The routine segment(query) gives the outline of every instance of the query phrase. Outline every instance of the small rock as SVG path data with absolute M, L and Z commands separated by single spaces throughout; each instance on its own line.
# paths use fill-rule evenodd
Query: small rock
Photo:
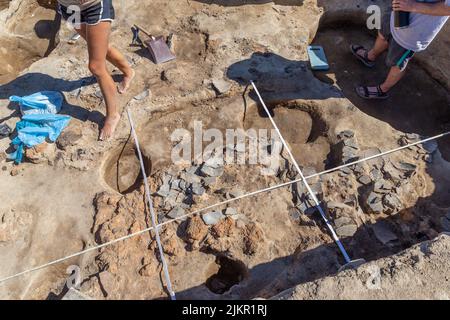
M 352 224 L 354 222 L 348 217 L 341 217 L 335 220 L 334 219 L 334 224 L 336 228 L 337 228 L 348 225 Z
M 205 189 L 202 185 L 198 183 L 193 183 L 191 189 L 193 194 L 197 195 L 201 195 L 200 196 L 204 194 L 206 190 Z
M 225 215 L 230 216 L 235 215 L 237 214 L 237 210 L 234 208 L 229 207 L 229 208 L 226 209 L 224 213 Z
M 163 197 L 165 198 L 169 196 L 170 192 L 170 186 L 167 184 L 163 184 L 159 189 L 156 194 L 159 196 Z
M 375 168 L 374 168 L 370 171 L 370 175 L 373 180 L 376 181 L 383 178 L 383 174 L 382 173 L 379 169 Z
M 226 193 L 226 198 L 229 199 L 240 197 L 244 195 L 244 193 L 241 189 L 237 188 L 236 188 Z
M 386 177 L 392 180 L 397 181 L 404 181 L 404 177 L 405 178 L 402 172 L 394 167 L 394 165 L 389 161 L 387 161 L 384 165 L 382 169 L 383 172 Z
M 217 177 L 205 177 L 203 180 L 203 182 L 204 186 L 208 187 L 214 185 L 217 181 Z
M 433 155 L 431 154 L 427 154 L 423 156 L 423 159 L 426 163 L 431 164 L 433 163 Z
M 133 97 L 133 99 L 137 100 L 138 101 L 144 100 L 145 99 L 151 95 L 151 93 L 150 89 L 147 89 L 145 90 L 139 94 Z
M 4 124 L 0 124 L 0 138 L 4 138 L 9 136 L 12 132 L 12 130 L 8 125 L 3 123 Z
M 13 167 L 10 173 L 11 176 L 17 176 L 21 171 L 22 170 L 18 167 Z
M 357 159 L 358 157 L 356 151 L 357 150 L 351 147 L 345 146 L 342 148 L 342 152 L 341 161 L 344 163 L 348 163 L 353 161 Z
M 198 170 L 199 170 L 199 166 L 192 166 L 186 169 L 185 170 L 186 173 L 191 174 L 197 174 Z
M 347 138 L 353 138 L 355 135 L 353 131 L 349 130 L 344 130 L 346 131 L 343 131 L 338 134 L 338 138 L 342 140 L 342 139 Z
M 217 211 L 213 211 L 202 215 L 202 218 L 205 224 L 208 225 L 214 225 L 218 223 L 221 219 L 225 217 L 222 213 Z
M 366 205 L 366 209 L 370 212 L 368 213 L 373 213 L 378 214 L 383 212 L 383 205 L 382 198 L 377 194 L 373 192 L 371 192 L 367 198 Z
M 394 194 L 386 194 L 383 198 L 383 204 L 387 213 L 391 213 L 396 211 L 398 210 L 402 207 L 402 203 L 398 196 Z
M 25 151 L 25 157 L 31 162 L 35 164 L 44 163 L 51 161 L 55 157 L 56 149 L 55 144 L 50 144 L 45 142 L 31 148 L 27 148 Z
M 192 241 L 199 241 L 205 238 L 208 232 L 208 228 L 200 218 L 199 216 L 194 216 L 188 220 L 186 228 L 186 236 Z
M 323 193 L 322 185 L 319 181 L 318 183 L 312 184 L 310 185 L 311 189 L 316 196 L 320 196 L 324 194 Z
M 339 202 L 333 201 L 329 201 L 326 203 L 327 209 L 331 210 L 334 209 L 345 209 L 347 206 Z
M 181 179 L 180 178 L 179 187 L 182 191 L 185 191 L 187 189 L 188 185 L 188 184 L 185 180 Z
M 298 221 L 300 220 L 302 213 L 299 208 L 294 207 L 289 210 L 289 215 L 293 220 Z
M 244 221 L 239 219 L 237 220 L 236 221 L 236 227 L 240 229 L 246 228 L 245 227 L 246 225 Z
M 362 159 L 374 156 L 380 154 L 382 151 L 378 148 L 371 148 L 360 152 L 359 157 L 361 159 Z M 380 169 L 382 168 L 384 164 L 384 160 L 382 157 L 378 157 L 367 161 L 366 163 L 370 166 L 374 166 L 376 168 Z
M 372 225 L 371 228 L 373 230 L 374 234 L 379 241 L 385 245 L 389 243 L 398 239 L 396 235 L 392 232 L 390 227 L 389 224 L 384 221 L 378 221 L 378 222 Z
M 178 206 L 176 207 L 174 207 L 167 215 L 168 217 L 172 219 L 176 219 L 181 217 L 185 215 L 185 210 L 182 208 Z
M 344 204 L 348 205 L 346 206 L 354 207 L 354 208 L 358 206 L 358 199 L 357 195 L 353 194 L 350 194 L 346 196 L 344 200 Z
M 344 177 L 349 175 L 353 172 L 347 167 L 345 167 L 339 170 L 339 176 Z
M 361 184 L 366 185 L 370 185 L 372 182 L 371 178 L 367 175 L 362 175 L 358 180 Z
M 347 139 L 343 140 L 344 146 L 346 146 L 357 150 L 358 148 L 359 150 L 359 147 L 355 138 L 349 138 L 351 139 Z
M 359 176 L 365 174 L 365 170 L 363 165 L 360 163 L 355 165 L 350 169 L 352 170 Z
M 212 84 L 214 88 L 219 95 L 226 94 L 231 88 L 231 83 L 223 79 L 214 79 L 212 82 Z
M 170 188 L 174 190 L 181 191 L 182 189 L 180 185 L 182 180 L 180 179 L 176 179 L 172 180 L 170 184 Z
M 397 162 L 399 163 L 394 163 L 394 167 L 399 170 L 405 173 L 408 177 L 412 176 L 415 172 L 417 168 L 417 166 L 413 164 L 404 162 Z
M 383 179 L 375 182 L 374 187 L 374 192 L 379 193 L 389 193 L 394 187 L 394 185 L 389 180 L 385 180 Z
M 358 229 L 357 226 L 353 224 L 354 225 L 347 225 L 337 228 L 336 231 L 337 235 L 341 237 L 350 237 L 354 235 Z
M 197 175 L 195 173 L 185 172 L 187 173 L 183 173 L 182 176 L 186 182 L 188 184 L 199 183 L 201 182 L 201 178 Z
M 407 133 L 405 136 L 407 140 L 409 140 L 411 142 L 415 142 L 420 141 L 421 138 L 420 135 L 412 133 Z

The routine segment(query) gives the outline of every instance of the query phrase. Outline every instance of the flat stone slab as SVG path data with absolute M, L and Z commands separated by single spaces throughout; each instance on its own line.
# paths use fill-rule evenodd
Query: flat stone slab
M 336 231 L 337 235 L 341 237 L 349 237 L 353 236 L 356 232 L 358 228 L 356 225 L 352 224 L 353 225 L 347 225 L 337 228 Z
M 169 218 L 174 219 L 181 217 L 185 215 L 185 210 L 183 208 L 179 207 L 174 207 L 167 215 Z
M 217 211 L 213 211 L 202 215 L 202 218 L 205 224 L 210 225 L 214 225 L 218 223 L 219 221 L 225 217 L 222 213 Z
M 391 229 L 391 228 L 388 223 L 387 223 L 383 221 L 379 221 L 371 226 L 372 231 L 373 230 L 374 234 L 379 241 L 385 245 L 393 241 L 399 240 L 398 239 L 398 238 Z

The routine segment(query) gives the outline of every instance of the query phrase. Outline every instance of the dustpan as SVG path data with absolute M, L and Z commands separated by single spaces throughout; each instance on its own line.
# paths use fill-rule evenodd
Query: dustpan
M 164 63 L 175 59 L 176 57 L 170 50 L 163 36 L 154 37 L 147 31 L 138 25 L 134 25 L 135 31 L 141 31 L 150 38 L 142 43 L 146 46 L 149 51 L 151 55 L 153 61 L 157 64 Z

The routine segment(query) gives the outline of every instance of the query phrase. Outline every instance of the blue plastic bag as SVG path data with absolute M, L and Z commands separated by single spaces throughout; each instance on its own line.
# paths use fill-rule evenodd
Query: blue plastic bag
M 8 100 L 19 103 L 21 112 L 23 115 L 36 114 L 55 114 L 59 113 L 62 107 L 63 102 L 64 98 L 60 92 L 52 91 L 42 91 L 31 95 L 22 97 L 16 96 L 11 96 Z
M 63 115 L 43 114 L 33 114 L 29 115 L 25 115 L 20 122 L 17 123 L 16 127 L 17 133 L 17 137 L 12 141 L 12 145 L 15 147 L 16 151 L 8 156 L 10 159 L 15 160 L 16 164 L 21 163 L 23 158 L 23 151 L 24 147 L 31 148 L 46 141 L 47 139 L 52 142 L 56 141 L 63 130 L 66 128 L 70 121 L 71 117 Z

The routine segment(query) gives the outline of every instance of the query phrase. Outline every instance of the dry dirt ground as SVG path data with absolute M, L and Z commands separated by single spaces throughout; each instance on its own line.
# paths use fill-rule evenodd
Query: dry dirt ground
M 301 183 L 232 202 L 171 223 L 173 218 L 240 195 L 300 178 L 284 149 L 272 175 L 262 175 L 262 165 L 188 163 L 173 165 L 170 155 L 176 143 L 170 137 L 177 127 L 193 132 L 196 121 L 201 121 L 204 129 L 272 129 L 270 122 L 247 83 L 254 79 L 306 176 L 358 158 L 363 158 L 446 130 L 450 116 L 447 73 L 418 58 L 388 103 L 365 103 L 355 96 L 352 87 L 361 82 L 376 82 L 385 72 L 382 60 L 370 74 L 346 51 L 351 42 L 369 45 L 374 35 L 362 26 L 367 5 L 376 2 L 385 7 L 388 1 L 351 1 L 338 7 L 336 1 L 315 0 L 293 1 L 118 1 L 111 42 L 124 52 L 138 73 L 130 93 L 120 97 L 122 112 L 127 107 L 134 116 L 159 222 L 167 222 L 160 231 L 174 287 L 179 299 L 218 299 L 269 298 L 289 288 L 334 275 L 345 262 Z M 18 167 L 4 159 L 11 140 L 0 139 L 0 256 L 0 279 L 93 246 L 100 245 L 150 226 L 136 152 L 125 112 L 112 142 L 96 142 L 105 109 L 99 89 L 86 67 L 86 45 L 81 41 L 72 46 L 66 42 L 73 33 L 64 23 L 58 35 L 53 27 L 59 22 L 53 11 L 30 0 L 12 0 L 9 10 L 1 11 L 0 18 L 4 23 L 0 35 L 7 45 L 0 54 L 10 60 L 0 72 L 0 122 L 14 127 L 19 118 L 16 106 L 7 102 L 10 95 L 24 95 L 43 90 L 63 91 L 66 99 L 62 112 L 74 117 L 56 144 L 44 144 L 26 152 L 26 161 Z M 450 139 L 443 139 L 309 180 L 351 257 L 372 261 L 395 254 L 420 242 L 435 239 L 439 233 L 450 229 L 450 162 Z M 67 267 L 74 265 L 81 267 L 81 292 L 96 299 L 167 299 L 160 259 L 152 233 L 146 233 L 0 284 L 0 298 L 60 299 L 66 292 Z M 154 65 L 145 49 L 130 45 L 132 24 L 139 23 L 156 34 L 172 35 L 172 48 L 178 59 L 162 65 Z M 305 49 L 312 42 L 324 46 L 332 67 L 329 72 L 311 73 Z M 448 40 L 448 28 L 437 41 L 443 51 Z M 449 62 L 434 50 L 428 60 Z M 240 155 L 233 143 L 222 151 Z M 432 276 L 436 289 L 446 287 Z M 34 18 L 19 25 L 18 19 L 30 16 Z M 117 81 L 121 75 L 110 66 Z M 448 279 L 449 266 L 441 268 Z M 316 298 L 312 294 L 298 298 Z M 33 43 L 33 50 L 23 45 Z

